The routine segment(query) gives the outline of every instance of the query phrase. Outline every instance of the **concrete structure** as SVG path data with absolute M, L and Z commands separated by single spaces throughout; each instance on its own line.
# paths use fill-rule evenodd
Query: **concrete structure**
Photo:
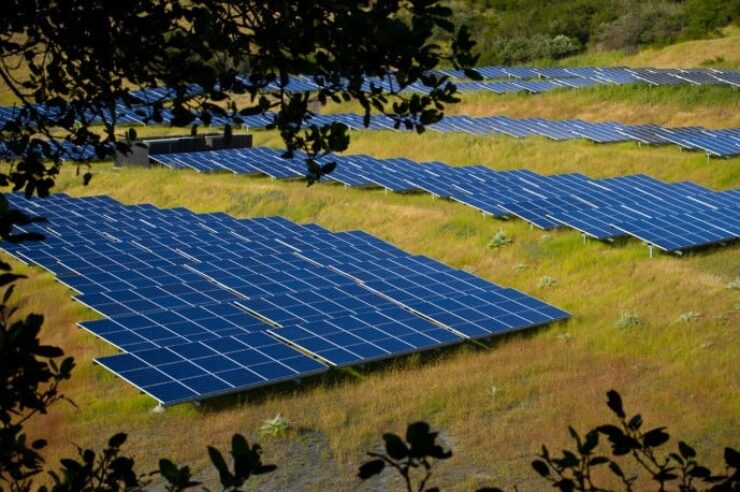
M 141 166 L 148 167 L 150 163 L 149 155 L 169 153 L 182 153 L 233 148 L 243 148 L 252 146 L 252 136 L 247 134 L 233 134 L 230 142 L 226 144 L 222 133 L 214 133 L 192 136 L 178 136 L 147 139 L 136 141 L 131 147 L 127 154 L 116 150 L 114 161 L 115 166 L 119 167 L 126 166 Z

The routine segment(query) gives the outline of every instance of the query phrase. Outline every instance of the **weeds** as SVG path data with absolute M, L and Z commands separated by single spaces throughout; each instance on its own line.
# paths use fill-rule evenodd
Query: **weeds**
M 699 313 L 691 311 L 690 311 L 681 314 L 678 319 L 679 322 L 688 323 L 692 323 L 698 321 L 702 315 Z
M 637 315 L 636 311 L 622 311 L 619 318 L 616 323 L 616 327 L 620 329 L 624 329 L 641 325 L 644 321 Z
M 557 282 L 555 278 L 551 276 L 544 276 L 540 278 L 538 283 L 538 287 L 543 288 L 548 288 L 556 285 Z
M 498 248 L 512 243 L 513 241 L 506 233 L 504 230 L 500 228 L 488 243 L 488 248 L 493 249 Z
M 279 412 L 274 418 L 265 420 L 260 429 L 260 436 L 279 437 L 285 436 L 292 428 L 292 423 L 284 417 Z

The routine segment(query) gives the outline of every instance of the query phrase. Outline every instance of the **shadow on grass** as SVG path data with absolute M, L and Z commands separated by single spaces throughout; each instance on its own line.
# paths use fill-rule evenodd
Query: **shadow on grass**
M 567 324 L 567 320 L 509 332 L 477 340 L 467 340 L 462 343 L 370 362 L 361 365 L 333 368 L 327 372 L 297 380 L 275 384 L 242 392 L 219 396 L 201 401 L 198 408 L 202 412 L 209 412 L 227 410 L 246 404 L 259 404 L 275 397 L 308 393 L 320 387 L 334 387 L 342 385 L 355 384 L 366 375 L 388 373 L 395 370 L 412 370 L 428 364 L 449 360 L 474 352 L 490 350 L 518 339 L 529 339 L 543 331 Z

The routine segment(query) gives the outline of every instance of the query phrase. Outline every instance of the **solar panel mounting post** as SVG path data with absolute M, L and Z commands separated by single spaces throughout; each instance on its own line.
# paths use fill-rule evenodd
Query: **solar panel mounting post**
M 649 258 L 653 258 L 653 246 L 652 244 L 648 244 Z
M 152 412 L 155 413 L 163 413 L 165 412 L 165 408 L 162 404 L 161 402 L 157 404 L 157 406 L 152 409 Z

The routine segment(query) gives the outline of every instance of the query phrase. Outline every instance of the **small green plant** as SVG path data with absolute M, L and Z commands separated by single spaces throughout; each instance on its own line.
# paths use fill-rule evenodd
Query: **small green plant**
M 506 245 L 512 243 L 512 239 L 506 234 L 504 230 L 500 228 L 496 233 L 490 240 L 488 243 L 488 247 L 492 249 L 498 248 Z
M 260 429 L 261 436 L 278 437 L 285 436 L 292 427 L 292 423 L 280 413 L 278 413 L 274 418 L 265 420 Z
M 723 64 L 727 60 L 723 57 L 721 56 L 717 56 L 714 58 L 706 59 L 701 62 L 700 65 L 704 67 L 709 67 Z
M 702 315 L 699 313 L 691 311 L 690 311 L 681 314 L 678 319 L 679 322 L 688 323 L 692 323 L 698 321 Z
M 528 267 L 526 264 L 522 263 L 517 263 L 513 267 L 516 272 L 521 272 L 527 269 Z
M 538 286 L 541 288 L 551 287 L 555 285 L 556 285 L 557 282 L 555 278 L 551 276 L 544 276 L 539 279 Z
M 642 319 L 637 315 L 636 311 L 622 311 L 619 318 L 616 323 L 617 328 L 623 329 L 631 327 L 637 326 L 643 323 Z
M 733 290 L 740 290 L 740 278 L 736 278 L 735 280 L 729 283 L 728 282 L 727 288 Z

